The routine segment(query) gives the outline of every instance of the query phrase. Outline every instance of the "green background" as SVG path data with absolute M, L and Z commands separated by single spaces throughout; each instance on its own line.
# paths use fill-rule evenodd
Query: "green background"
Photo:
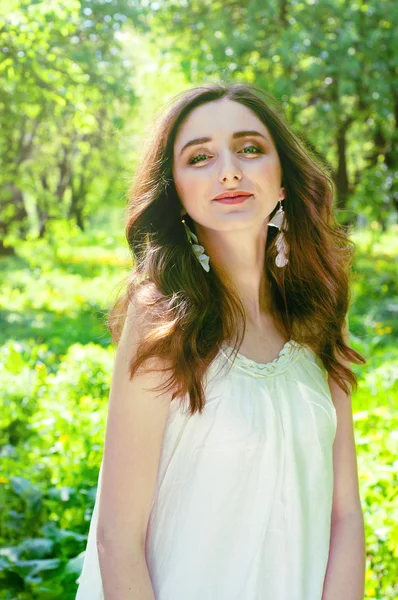
M 398 437 L 397 350 L 397 135 L 398 101 L 396 28 L 398 4 L 384 1 L 348 2 L 340 0 L 300 2 L 172 1 L 48 1 L 44 2 L 0 1 L 0 546 L 0 599 L 74 599 L 94 500 L 103 446 L 108 395 L 115 351 L 105 324 L 106 313 L 119 293 L 132 265 L 124 234 L 126 195 L 154 116 L 177 92 L 208 81 L 249 82 L 267 90 L 278 99 L 292 128 L 331 166 L 336 187 L 335 210 L 340 222 L 351 226 L 357 248 L 352 275 L 352 300 L 349 317 L 352 346 L 368 360 L 365 366 L 352 365 L 360 383 L 353 399 L 360 488 L 366 528 L 366 598 L 393 599 L 398 593 L 395 571 L 398 557 L 397 462 Z

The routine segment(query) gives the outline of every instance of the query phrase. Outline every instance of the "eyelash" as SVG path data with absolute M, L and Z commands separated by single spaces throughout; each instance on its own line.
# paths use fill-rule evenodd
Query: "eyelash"
M 188 160 L 188 164 L 196 164 L 198 163 L 194 162 L 197 158 L 204 156 L 208 156 L 206 154 L 202 153 L 195 155 Z M 245 150 L 246 150 L 250 148 L 255 148 L 257 154 L 258 153 L 262 153 L 261 149 L 255 145 L 253 144 L 242 149 Z M 251 154 L 256 154 L 254 153 L 248 153 Z M 198 161 L 201 162 L 203 161 Z

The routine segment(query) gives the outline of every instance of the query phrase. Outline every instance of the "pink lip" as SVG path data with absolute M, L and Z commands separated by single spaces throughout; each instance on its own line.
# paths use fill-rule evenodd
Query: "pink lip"
M 231 204 L 239 204 L 244 202 L 247 198 L 251 197 L 252 196 L 245 195 L 243 196 L 237 196 L 233 197 L 216 199 L 215 201 L 220 203 Z

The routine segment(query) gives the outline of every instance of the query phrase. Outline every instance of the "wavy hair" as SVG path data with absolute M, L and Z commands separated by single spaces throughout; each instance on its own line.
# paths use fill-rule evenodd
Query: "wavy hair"
M 355 245 L 348 237 L 348 229 L 340 225 L 332 211 L 334 186 L 329 166 L 311 150 L 308 143 L 288 126 L 275 97 L 251 84 L 211 83 L 178 93 L 150 125 L 150 133 L 129 192 L 127 208 L 126 236 L 135 264 L 128 279 L 127 288 L 108 313 L 108 325 L 114 342 L 119 341 L 129 303 L 136 297 L 146 316 L 145 321 L 149 326 L 140 343 L 137 354 L 130 364 L 130 378 L 150 357 L 157 357 L 171 374 L 162 389 L 171 394 L 171 400 L 189 395 L 190 413 L 202 412 L 205 402 L 203 378 L 224 340 L 236 340 L 233 348 L 237 352 L 243 340 L 246 327 L 244 307 L 234 290 L 212 270 L 206 273 L 193 252 L 185 233 L 180 213 L 182 205 L 172 177 L 173 149 L 179 127 L 192 110 L 203 104 L 225 98 L 246 106 L 266 125 L 275 143 L 282 169 L 285 194 L 288 199 L 284 206 L 288 229 L 285 235 L 289 250 L 289 263 L 281 269 L 275 266 L 277 229 L 273 227 L 268 229 L 264 266 L 270 286 L 271 314 L 277 328 L 291 339 L 308 346 L 318 355 L 327 371 L 347 394 L 358 388 L 354 372 L 335 357 L 338 353 L 350 362 L 366 364 L 364 357 L 344 343 L 343 332 L 350 301 L 350 272 Z M 191 230 L 195 232 L 195 224 L 187 213 L 184 218 Z

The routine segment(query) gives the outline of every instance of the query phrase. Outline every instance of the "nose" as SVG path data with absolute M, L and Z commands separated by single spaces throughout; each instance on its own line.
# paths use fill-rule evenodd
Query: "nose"
M 228 150 L 221 154 L 220 156 L 219 181 L 232 180 L 236 179 L 241 180 L 242 176 L 242 172 L 240 167 L 236 160 L 233 159 L 230 152 Z

